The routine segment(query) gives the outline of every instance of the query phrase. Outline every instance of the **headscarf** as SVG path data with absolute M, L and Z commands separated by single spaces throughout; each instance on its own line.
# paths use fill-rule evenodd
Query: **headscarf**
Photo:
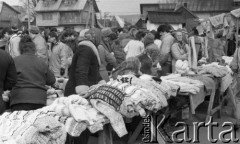
M 129 33 L 128 33 L 131 39 L 135 39 L 135 36 L 138 31 L 136 28 L 131 28 L 133 29 L 130 29 Z
M 86 40 L 85 33 L 89 31 L 89 29 L 84 29 L 80 31 L 78 39 L 80 41 Z
M 102 45 L 110 53 L 113 52 L 113 50 L 110 43 L 109 42 L 104 41 L 104 36 L 103 35 L 101 36 L 101 42 L 100 42 L 100 45 Z M 109 31 L 109 29 L 106 30 Z M 108 33 L 109 33 L 109 32 Z M 110 35 L 110 34 L 109 34 Z
M 144 40 L 144 45 L 147 46 L 154 43 L 154 35 L 151 33 L 149 33 L 145 35 Z
M 90 33 L 91 34 L 93 38 L 93 42 L 96 46 L 97 47 L 100 45 L 102 37 L 101 32 L 101 30 L 97 28 L 93 28 L 91 29 L 86 33 Z

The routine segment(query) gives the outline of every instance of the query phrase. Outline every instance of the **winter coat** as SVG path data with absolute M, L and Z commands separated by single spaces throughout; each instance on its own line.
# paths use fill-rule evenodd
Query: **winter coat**
M 172 58 L 171 55 L 171 46 L 173 45 L 175 38 L 169 33 L 167 33 L 161 37 L 162 45 L 161 43 L 160 52 L 160 56 L 161 54 L 160 61 L 161 65 L 165 64 L 166 62 L 171 63 Z
M 10 90 L 11 90 L 14 85 L 16 84 L 17 74 L 15 66 L 14 61 L 10 55 L 6 52 L 4 50 L 0 50 L 0 97 L 0 114 L 4 112 L 5 109 L 2 97 L 3 91 Z
M 185 61 L 183 60 L 188 60 L 188 56 L 187 52 L 186 47 L 187 44 L 183 43 L 182 45 L 177 42 L 173 44 L 171 48 L 172 60 L 172 71 L 175 72 L 175 65 L 177 60 L 181 60 Z
M 40 58 L 48 65 L 48 46 L 44 38 L 39 34 L 37 34 L 33 39 L 34 45 L 35 43 L 36 51 L 36 55 Z
M 99 73 L 99 67 L 100 69 L 98 58 L 90 46 L 91 45 L 78 45 L 78 46 L 75 51 L 74 54 L 72 61 L 72 64 L 69 73 L 69 79 L 66 85 L 65 92 L 64 96 L 70 96 L 68 95 L 76 94 L 75 87 L 80 85 L 91 86 L 96 84 L 102 79 Z M 88 41 L 84 41 L 87 43 L 93 43 L 89 41 Z
M 61 72 L 61 68 L 65 69 L 65 72 L 64 77 L 67 77 L 68 62 L 68 58 L 70 54 L 69 55 L 70 51 L 70 50 L 68 46 L 61 42 L 56 43 L 58 44 L 53 45 L 51 55 L 49 58 L 50 58 L 49 65 L 50 70 L 52 70 L 56 78 L 57 77 L 61 77 L 60 70 Z
M 16 34 L 15 34 L 10 38 L 9 43 L 9 53 L 13 58 L 20 55 L 19 46 L 19 45 L 21 38 Z
M 149 55 L 152 60 L 153 64 L 153 66 L 157 66 L 158 63 L 160 58 L 160 51 L 157 46 L 156 44 L 152 43 L 147 45 L 146 44 L 145 52 Z

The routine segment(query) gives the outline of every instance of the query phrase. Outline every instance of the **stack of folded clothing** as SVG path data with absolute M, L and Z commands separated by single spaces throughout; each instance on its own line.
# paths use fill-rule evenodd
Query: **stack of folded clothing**
M 41 110 L 46 111 L 53 111 L 55 112 L 62 117 L 67 117 L 66 122 L 64 123 L 66 131 L 71 135 L 76 137 L 80 135 L 84 130 L 88 128 L 90 132 L 94 133 L 98 131 L 103 130 L 103 126 L 107 123 L 107 118 L 97 110 L 94 108 L 92 106 L 89 102 L 89 101 L 77 95 L 71 95 L 73 96 L 66 97 L 62 97 L 55 100 L 52 105 L 46 107 Z
M 229 64 L 230 66 L 231 61 L 232 63 L 233 57 L 223 56 L 222 56 L 222 58 L 228 66 Z
M 226 76 L 229 72 L 227 68 L 225 66 L 221 66 L 216 63 L 210 63 L 212 64 L 204 65 L 201 67 L 199 67 L 199 71 L 198 74 L 210 74 L 216 77 L 222 77 Z
M 170 75 L 161 77 L 162 81 L 165 82 L 177 85 L 180 87 L 180 92 L 186 93 L 197 94 L 200 90 L 200 89 L 203 85 L 203 83 L 201 81 L 195 80 L 185 77 L 181 77 L 181 75 L 177 74 L 172 74 Z
M 18 111 L 11 113 L 5 113 L 1 116 L 0 117 L 0 137 L 1 141 L 6 142 L 10 142 L 18 144 L 54 144 L 52 143 L 64 144 L 66 139 L 66 133 L 64 129 L 64 126 L 53 117 L 41 112 L 41 111 Z
M 144 80 L 133 75 L 124 75 L 122 76 L 118 76 L 117 80 L 120 82 L 125 83 L 126 83 L 146 89 L 152 92 L 157 98 L 157 103 L 161 103 L 162 107 L 166 107 L 167 105 L 167 99 L 168 95 L 167 93 L 163 93 L 165 92 L 164 87 L 163 87 L 159 84 L 153 80 L 149 79 L 150 80 Z

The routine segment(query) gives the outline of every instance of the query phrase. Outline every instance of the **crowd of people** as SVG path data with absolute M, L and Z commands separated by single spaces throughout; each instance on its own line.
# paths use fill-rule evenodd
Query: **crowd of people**
M 175 65 L 177 60 L 188 60 L 189 55 L 191 50 L 188 38 L 191 36 L 195 37 L 195 42 L 198 60 L 205 56 L 201 45 L 201 38 L 195 28 L 192 32 L 188 33 L 183 28 L 174 32 L 170 25 L 160 25 L 156 31 L 147 31 L 139 30 L 135 27 L 113 28 L 106 28 L 100 29 L 96 28 L 86 29 L 77 32 L 72 29 L 66 29 L 59 33 L 55 27 L 48 31 L 41 30 L 36 26 L 31 26 L 28 31 L 20 32 L 16 27 L 2 29 L 2 39 L 7 41 L 5 45 L 1 45 L 0 56 L 0 96 L 5 92 L 3 91 L 11 90 L 10 105 L 6 105 L 0 97 L 0 113 L 3 113 L 8 106 L 12 111 L 27 110 L 33 110 L 41 108 L 46 105 L 47 93 L 46 85 L 56 87 L 57 79 L 62 78 L 68 79 L 65 89 L 64 95 L 68 96 L 75 94 L 85 97 L 91 85 L 108 82 L 111 78 L 115 79 L 119 75 L 123 75 L 129 73 L 136 75 L 147 74 L 158 77 L 166 75 L 175 72 Z M 211 61 L 219 61 L 219 58 L 225 55 L 233 55 L 235 50 L 230 49 L 226 52 L 225 44 L 221 39 L 221 34 L 217 34 L 217 39 L 209 39 L 209 44 L 212 50 L 209 50 Z M 88 138 L 89 132 L 85 131 L 79 138 L 72 138 L 68 137 L 68 141 L 84 141 Z

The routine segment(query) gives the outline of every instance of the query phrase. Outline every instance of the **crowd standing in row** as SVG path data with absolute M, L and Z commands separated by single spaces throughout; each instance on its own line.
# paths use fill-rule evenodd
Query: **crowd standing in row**
M 1 48 L 0 53 L 0 94 L 7 90 L 11 90 L 10 107 L 11 111 L 22 110 L 34 110 L 45 106 L 47 94 L 46 84 L 55 88 L 56 83 L 56 79 L 63 77 L 68 79 L 65 89 L 64 95 L 67 96 L 74 94 L 78 94 L 85 98 L 90 86 L 100 83 L 108 82 L 112 78 L 116 78 L 116 76 L 127 72 L 132 72 L 136 75 L 147 74 L 159 77 L 175 71 L 175 64 L 177 60 L 187 60 L 190 53 L 190 49 L 188 41 L 189 36 L 194 36 L 197 51 L 198 59 L 201 59 L 203 53 L 198 40 L 199 35 L 195 28 L 189 35 L 182 29 L 173 32 L 169 25 L 160 25 L 156 31 L 147 32 L 139 30 L 134 27 L 113 29 L 109 28 L 105 28 L 101 30 L 97 28 L 87 29 L 83 30 L 79 33 L 71 29 L 67 29 L 61 32 L 53 29 L 49 32 L 43 31 L 41 32 L 37 26 L 30 26 L 29 32 L 19 32 L 15 27 L 2 29 L 2 35 L 3 39 L 7 40 L 7 44 Z M 209 57 L 213 59 L 212 61 L 218 61 L 218 58 L 225 55 L 224 43 L 220 39 L 222 35 L 218 35 L 217 39 L 213 39 Z M 67 142 L 76 141 L 86 143 L 90 134 L 86 129 L 79 138 L 68 137 Z M 6 106 L 0 97 L 0 113 L 4 112 Z

